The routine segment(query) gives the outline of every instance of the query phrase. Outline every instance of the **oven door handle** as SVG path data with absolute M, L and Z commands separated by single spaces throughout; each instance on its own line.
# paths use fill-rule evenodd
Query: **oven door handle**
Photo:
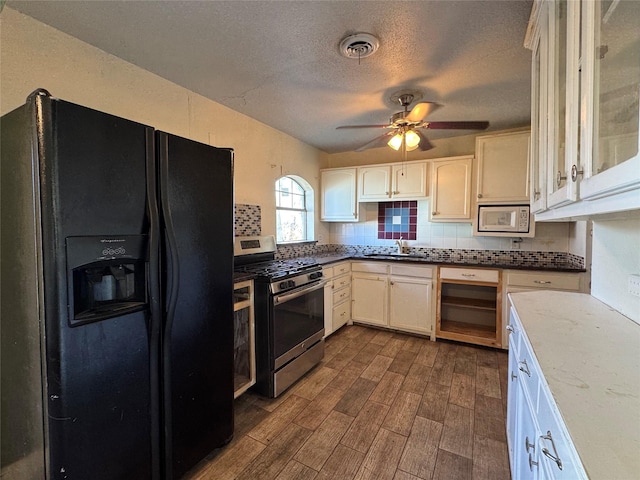
M 324 287 L 327 282 L 326 280 L 320 280 L 320 281 L 301 287 L 298 289 L 280 295 L 274 296 L 273 301 L 274 305 L 278 305 L 294 299 L 306 294 Z

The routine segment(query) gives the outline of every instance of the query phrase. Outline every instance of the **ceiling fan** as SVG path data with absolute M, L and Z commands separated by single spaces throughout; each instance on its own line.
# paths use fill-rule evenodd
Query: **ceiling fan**
M 356 149 L 359 152 L 371 148 L 383 146 L 385 143 L 395 150 L 411 151 L 419 148 L 424 151 L 431 149 L 433 146 L 421 130 L 436 129 L 483 130 L 489 127 L 489 121 L 442 121 L 432 122 L 424 121 L 425 117 L 441 105 L 431 102 L 425 102 L 417 103 L 409 112 L 408 108 L 415 98 L 413 93 L 401 93 L 391 97 L 400 103 L 404 110 L 391 116 L 389 124 L 383 125 L 362 125 L 340 126 L 336 129 L 385 128 L 389 131 Z

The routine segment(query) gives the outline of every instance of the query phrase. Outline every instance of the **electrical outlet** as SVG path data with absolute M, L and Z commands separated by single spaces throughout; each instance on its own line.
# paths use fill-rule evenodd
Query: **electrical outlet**
M 628 290 L 632 295 L 640 297 L 640 275 L 638 274 L 629 274 L 628 279 Z

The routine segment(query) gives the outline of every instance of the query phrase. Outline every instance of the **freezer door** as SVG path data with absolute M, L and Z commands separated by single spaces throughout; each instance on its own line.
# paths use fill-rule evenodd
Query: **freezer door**
M 232 152 L 228 149 L 220 149 L 156 131 L 159 160 L 159 184 L 161 216 L 165 229 L 163 237 L 164 257 L 163 274 L 166 303 L 164 308 L 166 321 L 163 327 L 162 353 L 165 408 L 164 413 L 166 478 L 178 478 L 213 450 L 227 443 L 233 435 L 233 308 L 232 304 L 233 282 L 233 195 Z
M 115 239 L 128 235 L 148 235 L 150 224 L 146 177 L 147 164 L 155 162 L 153 128 L 46 96 L 36 98 L 38 117 L 38 160 L 40 167 L 40 194 L 44 295 L 46 386 L 48 445 L 51 478 L 89 478 L 93 479 L 152 478 L 155 420 L 160 414 L 152 412 L 156 389 L 152 375 L 157 368 L 152 336 L 153 327 L 147 308 L 89 323 L 77 322 L 70 318 L 68 306 L 70 284 L 67 268 L 66 239 L 91 236 Z M 111 281 L 105 273 L 104 289 L 95 294 L 107 300 Z M 120 286 L 126 285 L 126 272 Z

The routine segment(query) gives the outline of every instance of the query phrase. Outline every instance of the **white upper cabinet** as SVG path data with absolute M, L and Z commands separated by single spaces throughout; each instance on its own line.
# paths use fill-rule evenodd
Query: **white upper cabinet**
M 432 161 L 431 184 L 431 206 L 429 218 L 430 222 L 450 222 L 469 221 L 471 217 L 471 184 L 473 161 L 473 157 L 469 156 L 453 157 L 447 159 Z
M 341 168 L 321 170 L 321 220 L 326 221 L 343 222 L 358 221 L 358 207 L 356 194 L 357 176 L 357 170 L 354 166 L 353 168 Z
M 482 136 L 476 137 L 476 156 L 478 164 L 477 189 L 477 203 L 492 203 L 496 202 L 507 203 L 529 203 L 530 198 L 529 191 L 529 163 L 530 131 L 516 132 Z
M 639 123 L 640 69 L 640 1 L 589 1 L 583 3 L 582 42 L 582 105 L 585 113 L 582 117 L 581 134 L 584 139 L 581 143 L 581 156 L 584 168 L 583 179 L 581 183 L 581 197 L 587 199 L 596 198 L 640 187 Z
M 532 52 L 532 129 L 531 204 L 537 220 L 576 218 L 640 208 L 639 99 L 640 93 L 640 2 L 611 0 L 535 0 L 525 44 Z
M 391 198 L 391 169 L 389 165 L 377 165 L 373 166 L 362 167 L 358 169 L 358 178 L 359 182 L 358 195 L 358 201 L 364 202 L 369 201 L 384 201 Z
M 427 178 L 428 166 L 427 162 L 419 162 L 417 163 L 406 163 L 396 164 L 392 166 L 392 198 L 397 199 L 419 199 L 427 196 Z
M 359 167 L 358 172 L 358 201 L 363 202 L 387 201 L 391 199 L 411 199 L 415 200 L 427 198 L 427 176 L 428 166 L 427 162 L 420 161 L 418 162 L 405 162 L 394 164 L 385 164 Z

